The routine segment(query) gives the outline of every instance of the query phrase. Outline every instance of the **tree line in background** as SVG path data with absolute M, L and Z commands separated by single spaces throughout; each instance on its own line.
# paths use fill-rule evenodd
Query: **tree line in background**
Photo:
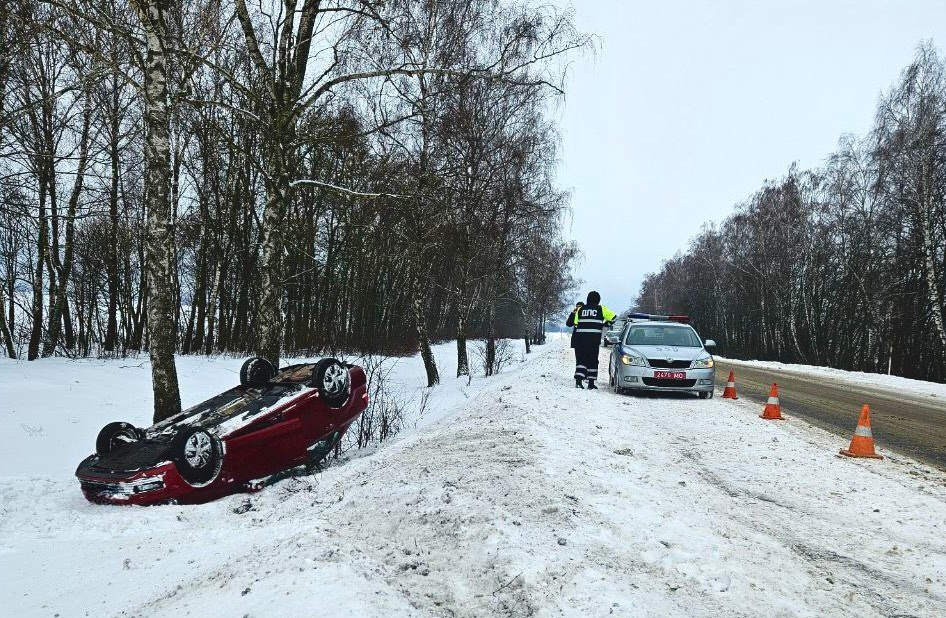
M 457 338 L 458 374 L 470 373 L 466 339 L 485 338 L 487 373 L 495 366 L 495 339 L 532 336 L 561 305 L 577 249 L 558 234 L 569 197 L 553 185 L 557 137 L 549 112 L 563 91 L 565 59 L 589 41 L 574 29 L 570 14 L 508 0 L 289 0 L 248 3 L 244 0 L 0 0 L 0 343 L 9 357 L 113 355 L 149 349 L 154 370 L 156 418 L 180 409 L 173 353 L 255 352 L 276 362 L 282 353 L 334 351 L 401 353 L 421 349 L 431 386 L 440 379 L 429 345 L 436 339 Z
M 845 137 L 823 167 L 805 172 L 792 166 L 785 178 L 766 184 L 721 224 L 707 226 L 683 251 L 645 279 L 636 302 L 639 310 L 691 314 L 698 329 L 718 342 L 726 355 L 822 365 L 871 372 L 888 372 L 919 379 L 946 381 L 946 107 L 946 66 L 931 42 L 920 45 L 915 60 L 903 72 L 898 82 L 881 97 L 872 131 L 863 138 Z

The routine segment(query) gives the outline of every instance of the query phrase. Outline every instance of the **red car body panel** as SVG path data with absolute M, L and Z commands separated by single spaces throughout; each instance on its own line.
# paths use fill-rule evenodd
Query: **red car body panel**
M 92 455 L 80 464 L 76 474 L 85 497 L 92 502 L 114 504 L 202 503 L 236 492 L 254 489 L 253 482 L 306 463 L 310 458 L 309 449 L 336 434 L 342 435 L 351 423 L 368 407 L 366 376 L 360 367 L 350 365 L 351 395 L 345 406 L 334 410 L 321 400 L 318 390 L 299 384 L 298 391 L 283 397 L 277 404 L 254 415 L 242 409 L 231 417 L 224 416 L 215 432 L 221 443 L 223 453 L 219 472 L 210 482 L 203 485 L 192 485 L 182 478 L 172 460 L 157 461 L 140 469 L 118 471 L 101 469 L 98 455 Z M 231 407 L 252 390 L 247 387 L 237 387 L 184 412 L 179 423 L 162 423 L 145 430 L 146 438 L 139 443 L 133 443 L 126 448 L 151 448 L 160 451 L 160 445 L 147 438 L 154 437 L 158 439 L 193 420 L 199 410 L 213 415 L 217 410 L 206 407 L 217 399 L 232 399 Z

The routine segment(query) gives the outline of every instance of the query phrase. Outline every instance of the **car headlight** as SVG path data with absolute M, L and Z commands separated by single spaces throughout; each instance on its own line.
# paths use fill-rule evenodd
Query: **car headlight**
M 697 359 L 693 361 L 691 367 L 694 368 L 712 368 L 714 365 L 714 358 L 705 358 L 703 359 Z
M 622 364 L 632 366 L 646 366 L 646 362 L 644 358 L 631 355 L 627 354 L 622 354 L 620 358 L 622 363 Z

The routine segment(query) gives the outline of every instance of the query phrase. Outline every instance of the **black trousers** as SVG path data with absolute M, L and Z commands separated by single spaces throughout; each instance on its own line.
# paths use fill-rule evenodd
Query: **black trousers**
M 574 378 L 579 379 L 587 379 L 592 380 L 597 378 L 598 372 L 598 359 L 600 338 L 600 334 L 591 333 L 592 337 L 582 333 L 575 338 L 575 345 L 576 365 Z

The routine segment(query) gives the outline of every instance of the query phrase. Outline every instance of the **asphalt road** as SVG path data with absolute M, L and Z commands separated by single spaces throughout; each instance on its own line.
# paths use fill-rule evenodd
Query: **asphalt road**
M 716 396 L 720 396 L 731 368 L 736 371 L 736 388 L 738 396 L 759 402 L 761 412 L 773 382 L 778 384 L 783 415 L 794 415 L 849 440 L 855 429 L 861 407 L 865 403 L 870 406 L 873 435 L 877 445 L 926 463 L 941 470 L 946 470 L 946 400 L 848 384 L 827 378 L 807 376 L 765 368 L 754 368 L 745 365 L 720 361 L 717 365 L 716 379 L 718 388 Z

